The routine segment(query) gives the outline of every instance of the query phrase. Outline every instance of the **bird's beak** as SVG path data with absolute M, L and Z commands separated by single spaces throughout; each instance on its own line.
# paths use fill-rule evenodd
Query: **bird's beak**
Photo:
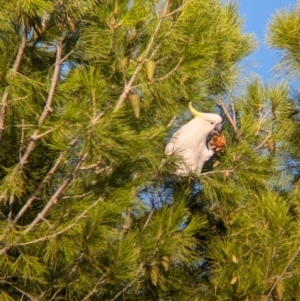
M 218 124 L 217 124 L 214 130 L 215 131 L 219 134 L 217 135 L 220 135 L 222 131 L 222 124 L 220 123 Z

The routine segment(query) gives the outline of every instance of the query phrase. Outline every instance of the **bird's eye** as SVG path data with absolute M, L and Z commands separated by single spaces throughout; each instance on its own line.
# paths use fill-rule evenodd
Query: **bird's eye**
M 212 125 L 215 123 L 212 121 L 209 123 Z

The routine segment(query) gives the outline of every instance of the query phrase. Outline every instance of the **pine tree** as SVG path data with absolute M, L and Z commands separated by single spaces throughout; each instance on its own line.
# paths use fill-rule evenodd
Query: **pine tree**
M 299 14 L 300 8 L 298 3 L 294 10 L 282 10 L 277 13 L 271 21 L 269 25 L 269 29 L 268 42 L 271 48 L 280 50 L 281 59 L 279 63 L 275 66 L 278 73 L 285 76 L 291 80 L 296 80 L 296 87 L 299 79 L 300 68 L 299 63 L 299 56 L 298 52 L 299 44 L 298 40 L 299 38 L 299 31 L 300 23 Z M 293 87 L 293 81 L 291 86 L 292 90 L 291 96 L 292 98 L 292 109 L 290 118 L 293 122 L 293 126 L 288 137 L 287 152 L 289 156 L 286 164 L 286 168 L 290 169 L 293 179 L 293 188 L 295 192 L 299 192 L 299 177 L 300 171 L 299 164 L 300 156 L 299 158 L 298 144 L 300 128 L 299 118 L 300 106 L 300 100 L 299 93 L 296 88 Z
M 239 64 L 256 46 L 253 36 L 242 32 L 242 21 L 238 16 L 236 5 L 213 0 L 162 1 L 62 0 L 0 0 L 0 46 L 2 55 L 0 61 L 0 176 L 1 244 L 0 270 L 1 300 L 236 300 L 297 298 L 298 212 L 297 196 L 290 193 L 293 175 L 286 170 L 287 178 L 280 170 L 295 149 L 286 140 L 294 133 L 295 119 L 290 116 L 294 109 L 286 84 L 267 86 L 257 80 L 247 82 L 243 93 L 239 89 L 243 80 Z M 225 121 L 226 152 L 209 161 L 199 178 L 190 178 L 178 183 L 168 176 L 172 169 L 172 161 L 164 157 L 164 145 L 174 130 L 191 118 L 186 109 L 190 100 L 202 110 L 219 112 Z
M 202 182 L 205 198 L 211 200 L 211 213 L 224 229 L 216 235 L 208 235 L 209 239 L 207 246 L 207 259 L 209 266 L 209 290 L 202 300 L 299 300 L 299 193 L 299 155 L 297 138 L 299 137 L 299 99 L 296 92 L 292 92 L 290 86 L 283 81 L 273 85 L 262 84 L 259 80 L 254 80 L 240 93 L 236 96 L 229 93 L 226 107 L 233 108 L 229 114 L 223 109 L 230 126 L 226 127 L 226 136 L 230 138 L 226 153 L 221 162 L 222 168 L 228 166 L 222 180 L 219 175 L 212 182 L 212 177 Z M 274 16 L 269 25 L 268 42 L 271 47 L 282 50 L 283 57 L 277 68 L 281 71 L 296 75 L 298 71 L 297 62 L 297 43 L 299 28 L 299 7 L 292 11 L 280 11 Z

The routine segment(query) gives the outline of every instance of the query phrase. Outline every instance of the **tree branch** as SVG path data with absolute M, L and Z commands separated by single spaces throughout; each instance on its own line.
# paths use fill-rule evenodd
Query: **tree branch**
M 236 116 L 235 111 L 233 98 L 232 94 L 232 90 L 230 93 L 230 102 L 232 114 L 232 118 L 235 125 L 236 125 Z
M 78 195 L 69 195 L 61 197 L 61 199 L 65 199 L 64 200 L 66 199 L 77 198 L 82 198 L 86 196 L 90 195 L 94 192 L 91 191 L 89 192 Z
M 36 141 L 40 139 L 44 136 L 47 135 L 52 132 L 56 130 L 62 125 L 65 123 L 63 122 L 61 123 L 57 126 L 48 130 L 48 131 L 42 133 L 34 137 L 33 136 L 30 138 Z
M 156 209 L 152 208 L 149 214 L 145 223 L 143 227 L 143 229 L 145 229 L 150 221 L 155 211 L 155 210 Z
M 49 113 L 53 111 L 52 106 L 55 91 L 59 76 L 61 63 L 62 47 L 62 41 L 58 38 L 56 45 L 56 60 L 53 74 L 49 91 L 44 110 L 41 115 L 38 121 L 38 125 L 40 126 L 43 124 Z
M 155 186 L 153 196 L 153 198 L 151 200 L 152 207 L 149 213 L 146 221 L 142 228 L 144 230 L 147 226 L 150 221 L 156 210 L 156 202 L 158 197 L 167 189 L 167 185 L 166 184 L 164 188 L 161 192 L 157 193 L 157 192 L 159 189 L 159 188 L 156 184 Z
M 23 158 L 22 157 L 23 148 L 24 144 L 24 135 L 25 137 L 24 132 L 25 132 L 24 129 L 25 128 L 24 123 L 24 119 L 22 119 L 21 132 L 21 138 L 19 152 L 19 159 Z
M 272 133 L 268 131 L 269 133 L 266 137 L 259 145 L 255 147 L 255 150 L 257 150 L 261 148 L 272 136 Z
M 4 93 L 1 100 L 0 117 L 0 140 L 1 140 L 5 126 L 5 122 L 6 112 L 8 104 L 8 98 L 10 91 L 9 83 L 8 83 L 4 91 Z M 26 35 L 25 28 L 22 33 L 21 40 L 19 46 L 18 51 L 13 67 L 11 71 L 14 76 L 17 72 L 19 68 L 24 52 L 26 45 Z
M 55 90 L 58 80 L 60 68 L 61 61 L 62 47 L 62 42 L 58 39 L 56 46 L 56 58 L 54 70 L 49 91 L 44 110 L 41 115 L 38 122 L 38 129 L 36 129 L 29 139 L 31 139 L 27 146 L 26 150 L 25 150 L 24 154 L 20 155 L 20 159 L 18 164 L 19 172 L 22 172 L 23 168 L 28 161 L 30 155 L 34 149 L 36 144 L 36 140 L 40 139 L 44 135 L 50 131 L 43 134 L 39 134 L 40 128 L 46 119 L 48 115 L 52 110 L 51 106 L 53 102 L 54 94 Z M 20 57 L 16 62 L 18 61 L 19 63 L 15 63 L 14 67 L 16 70 L 21 59 Z M 33 201 L 36 197 L 27 204 L 29 206 Z M 26 206 L 24 213 L 28 208 Z M 25 40 L 26 42 L 26 37 Z
M 262 116 L 262 111 L 260 108 L 259 112 L 258 116 L 259 115 L 258 127 L 257 131 L 257 135 L 261 129 L 261 126 L 263 121 L 271 112 L 271 110 L 270 110 L 266 113 L 263 115 Z
M 166 74 L 163 76 L 159 78 L 152 80 L 150 83 L 153 83 L 165 80 L 166 78 L 170 76 L 177 71 L 179 67 L 184 59 L 184 57 L 181 57 L 176 66 Z M 132 90 L 134 88 L 137 88 L 144 85 L 148 85 L 149 83 L 144 83 L 146 84 L 141 84 L 134 86 L 132 86 Z
M 71 54 L 75 52 L 75 49 L 72 50 L 66 55 L 62 58 L 60 63 L 64 62 Z
M 9 212 L 8 219 L 11 220 L 12 220 L 13 212 L 13 205 L 15 201 L 15 196 L 13 195 L 12 194 L 9 198 Z
M 72 180 L 76 173 L 79 169 L 80 167 L 86 159 L 87 158 L 87 154 L 86 153 L 81 156 L 76 165 L 72 171 L 64 180 L 53 195 L 52 196 L 49 201 L 44 208 L 31 223 L 24 231 L 24 233 L 27 233 L 31 231 L 41 219 L 43 219 L 46 214 L 51 208 L 52 206 L 56 204 L 59 197 L 64 190 L 69 184 Z
M 200 174 L 200 176 L 206 176 L 212 174 L 220 173 L 224 173 L 226 174 L 234 172 L 234 171 L 233 169 L 229 169 L 227 170 L 220 170 L 205 172 Z
M 236 124 L 232 118 L 231 117 L 227 109 L 220 96 L 218 95 L 216 95 L 216 97 L 218 101 L 219 106 L 221 107 L 227 119 L 233 128 L 235 132 L 236 134 L 237 132 L 237 128 Z
M 86 213 L 94 207 L 100 202 L 104 200 L 101 198 L 99 198 L 90 206 L 74 219 L 73 223 L 70 224 L 61 230 L 53 234 L 42 237 L 32 241 L 21 243 L 17 244 L 20 246 L 30 245 L 33 244 L 43 241 L 48 240 L 52 238 L 56 237 L 72 228 L 73 227 L 77 225 L 78 221 L 85 217 L 86 217 Z M 3 254 L 3 250 L 1 250 L 0 254 Z
M 108 301 L 114 301 L 122 294 L 137 281 L 135 280 L 133 280 L 130 282 L 120 291 L 111 299 Z
M 103 279 L 105 278 L 103 277 L 105 277 L 107 273 L 105 273 L 96 283 L 94 287 L 91 292 L 86 295 L 81 301 L 85 301 L 89 299 L 91 295 L 92 297 L 92 295 L 97 292 L 97 289 L 99 285 L 104 283 L 107 281 Z
M 272 262 L 275 257 L 277 251 L 278 243 L 279 243 L 278 240 L 273 250 L 272 255 L 270 259 L 269 261 L 268 259 L 268 264 L 266 270 L 264 278 L 265 283 L 266 282 L 268 278 L 269 272 L 271 265 Z M 262 292 L 262 299 L 263 301 L 264 292 Z
M 62 46 L 62 42 L 61 40 L 57 40 L 56 49 L 56 59 L 55 66 L 48 95 L 44 109 L 38 121 L 38 126 L 40 127 L 43 124 L 47 117 L 49 113 L 53 111 L 52 106 L 55 91 L 59 76 L 59 73 L 61 64 Z M 39 137 L 39 128 L 38 129 L 34 131 L 30 138 L 31 140 L 28 145 L 24 154 L 20 160 L 19 163 L 19 170 L 21 171 L 26 163 L 28 162 L 28 159 L 36 144 L 36 141 Z
M 165 17 L 166 18 L 175 14 L 182 11 L 183 10 L 183 6 L 180 7 L 170 13 L 166 14 Z
M 26 292 L 20 288 L 16 286 L 12 283 L 8 281 L 2 280 L 0 280 L 1 283 L 4 283 L 9 285 L 15 289 L 17 291 L 21 293 L 31 300 L 34 301 L 38 301 L 38 298 L 35 297 L 29 293 Z
M 272 293 L 276 287 L 278 283 L 278 282 L 282 280 L 283 276 L 299 254 L 300 252 L 300 246 L 299 246 L 292 258 L 289 261 L 282 272 L 276 279 L 272 287 L 268 293 L 265 298 L 265 301 L 267 301 L 270 297 Z
M 33 194 L 27 201 L 20 210 L 16 216 L 13 223 L 17 223 L 18 221 L 24 214 L 36 199 L 37 197 L 45 186 L 49 182 L 56 171 L 60 166 L 63 161 L 68 149 L 69 149 L 73 146 L 74 146 L 78 139 L 79 138 L 76 138 L 71 141 L 67 150 L 60 154 L 54 165 L 49 171 L 39 186 Z
M 39 186 L 34 193 L 27 201 L 20 210 L 16 216 L 14 220 L 14 223 L 17 223 L 18 221 L 24 214 L 36 199 L 38 195 L 39 195 L 43 188 L 50 180 L 63 161 L 63 160 L 65 153 L 62 153 L 59 157 L 54 165 L 47 174 Z

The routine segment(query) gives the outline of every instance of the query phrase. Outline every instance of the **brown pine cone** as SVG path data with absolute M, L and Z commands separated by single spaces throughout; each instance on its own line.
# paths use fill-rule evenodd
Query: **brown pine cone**
M 216 151 L 214 152 L 220 153 L 225 151 L 226 143 L 226 139 L 224 135 L 222 134 L 218 135 L 216 134 L 214 134 L 211 138 L 209 142 L 210 147 L 214 149 Z

